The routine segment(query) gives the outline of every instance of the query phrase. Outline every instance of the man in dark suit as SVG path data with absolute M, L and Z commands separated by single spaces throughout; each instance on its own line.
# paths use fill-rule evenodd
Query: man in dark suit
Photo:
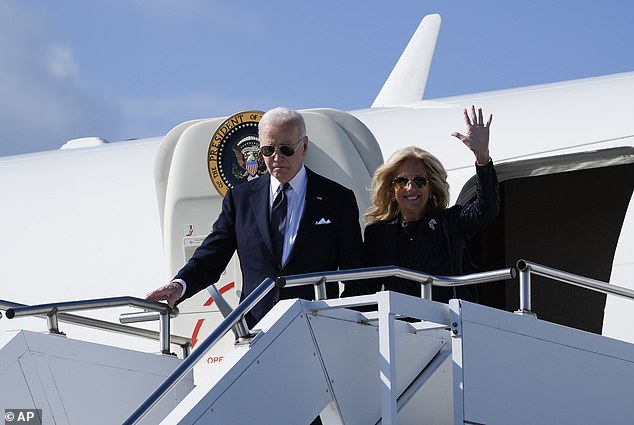
M 275 108 L 264 114 L 259 123 L 260 149 L 269 173 L 260 177 L 236 186 L 228 191 L 223 201 L 222 210 L 210 233 L 185 266 L 180 270 L 172 281 L 147 295 L 147 300 L 167 300 L 171 307 L 217 281 L 237 249 L 242 273 L 242 286 L 241 301 L 247 296 L 267 277 L 332 270 L 363 267 L 363 250 L 356 199 L 352 190 L 313 172 L 304 166 L 304 158 L 309 147 L 304 120 L 298 112 L 284 108 Z M 312 284 L 298 287 L 274 289 L 246 315 L 247 322 L 251 328 L 281 299 L 297 298 L 314 299 L 314 290 Z M 338 283 L 329 283 L 327 288 L 328 298 L 339 297 Z

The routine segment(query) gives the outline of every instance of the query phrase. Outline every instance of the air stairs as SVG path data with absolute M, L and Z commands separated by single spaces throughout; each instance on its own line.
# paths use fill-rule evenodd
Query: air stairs
M 630 388 L 634 378 L 634 345 L 587 332 L 540 320 L 530 312 L 530 272 L 549 274 L 554 270 L 523 261 L 520 275 L 521 310 L 515 313 L 503 311 L 460 300 L 451 300 L 448 305 L 391 292 L 344 299 L 311 301 L 286 300 L 277 304 L 247 337 L 243 335 L 232 352 L 227 355 L 214 375 L 196 387 L 165 419 L 163 424 L 309 424 L 319 414 L 324 425 L 399 424 L 630 424 L 634 422 L 634 410 Z M 264 281 L 260 288 L 228 315 L 216 334 L 212 333 L 206 342 L 216 339 L 238 323 L 242 307 L 249 309 L 273 283 Z M 632 298 L 633 291 L 564 273 L 550 276 L 562 281 Z M 151 407 L 150 399 L 175 384 L 168 379 L 149 399 L 143 409 Z M 347 279 L 346 272 L 336 272 L 319 280 L 318 286 L 329 279 Z M 418 276 L 423 285 L 452 284 Z M 298 284 L 317 277 L 307 275 L 294 280 Z M 138 409 L 126 423 L 134 423 L 140 418 Z M 373 306 L 375 311 L 357 312 L 360 306 Z M 172 376 L 188 370 L 183 363 Z M 471 275 L 454 284 L 463 284 L 477 275 Z
M 49 425 L 78 424 L 105 425 L 120 424 L 184 361 L 169 352 L 170 344 L 179 345 L 185 358 L 189 352 L 190 339 L 169 334 L 169 316 L 178 313 L 161 304 L 131 297 L 119 297 L 106 299 L 71 301 L 31 306 L 0 300 L 0 319 L 5 320 L 16 317 L 41 316 L 48 322 L 48 333 L 21 329 L 0 332 L 0 412 L 26 409 L 37 411 L 36 417 L 30 423 Z M 146 352 L 69 338 L 60 329 L 60 322 L 100 331 L 159 341 L 158 352 Z M 130 306 L 142 308 L 146 311 L 122 314 L 121 319 L 131 315 L 159 321 L 161 328 L 160 332 L 67 313 L 66 311 L 105 309 L 119 306 Z M 156 424 L 175 408 L 194 387 L 193 373 L 187 372 L 171 392 L 139 423 Z M 5 416 L 5 423 L 11 423 L 9 416 Z M 15 422 L 20 423 L 20 417 L 16 416 Z M 19 326 L 20 322 L 16 320 L 14 325 Z
M 6 408 L 39 408 L 55 414 L 44 423 L 77 423 L 246 424 L 309 424 L 319 415 L 324 425 L 387 424 L 634 424 L 631 384 L 634 380 L 634 344 L 540 320 L 530 311 L 530 274 L 535 273 L 578 286 L 634 299 L 634 291 L 527 262 L 519 262 L 520 310 L 514 313 L 455 299 L 446 304 L 430 301 L 432 285 L 450 286 L 510 279 L 515 269 L 453 277 L 436 277 L 400 268 L 379 268 L 290 276 L 277 282 L 267 279 L 233 311 L 225 311 L 226 319 L 185 359 L 146 353 L 129 353 L 113 347 L 94 347 L 56 335 L 41 335 L 21 331 L 0 335 L 0 403 Z M 387 291 L 360 297 L 318 301 L 281 300 L 252 331 L 244 326 L 243 315 L 276 285 L 315 284 L 318 299 L 326 281 L 375 277 L 388 274 L 419 280 L 423 286 L 423 299 Z M 190 369 L 221 337 L 233 330 L 239 340 L 211 375 L 194 387 Z M 159 381 L 163 381 L 140 405 L 139 402 Z M 23 307 L 41 315 L 45 307 Z M 18 308 L 6 312 L 7 317 L 17 314 Z M 48 313 L 54 317 L 61 303 Z M 168 311 L 156 303 L 163 317 Z
M 630 388 L 634 378 L 634 348 L 629 344 L 538 320 L 528 315 L 522 316 L 456 300 L 444 305 L 395 293 L 384 292 L 370 297 L 357 298 L 354 302 L 373 302 L 390 307 L 386 317 L 374 319 L 365 314 L 337 307 L 338 302 L 312 302 L 296 300 L 281 303 L 260 324 L 261 330 L 252 344 L 239 347 L 223 360 L 223 369 L 214 379 L 197 386 L 162 423 L 167 424 L 308 424 L 321 412 L 323 424 L 565 424 L 631 424 L 634 414 Z M 426 320 L 419 325 L 394 319 L 398 312 L 409 317 L 423 316 Z M 393 327 L 391 336 L 382 336 L 382 324 Z M 385 409 L 392 417 L 381 416 Z
M 129 415 L 159 384 L 165 380 L 181 361 L 174 356 L 159 355 L 71 339 L 64 336 L 23 330 L 17 330 L 0 333 L 0 411 L 4 413 L 7 409 L 38 409 L 42 416 L 37 424 L 52 425 L 72 424 L 111 425 L 123 422 Z M 189 374 L 177 385 L 172 393 L 144 418 L 142 424 L 157 424 L 194 388 L 193 376 Z

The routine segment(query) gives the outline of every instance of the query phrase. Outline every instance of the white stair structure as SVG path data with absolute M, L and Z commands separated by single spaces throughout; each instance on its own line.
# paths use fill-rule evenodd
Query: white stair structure
M 260 323 L 263 332 L 249 345 L 238 347 L 224 359 L 222 372 L 213 380 L 200 385 L 166 418 L 163 424 L 309 424 L 321 411 L 323 424 L 538 424 L 599 424 L 631 424 L 634 413 L 630 390 L 634 377 L 634 345 L 539 320 L 531 316 L 509 313 L 458 300 L 446 305 L 386 292 L 369 297 L 361 297 L 346 302 L 376 302 L 390 306 L 391 312 L 375 321 L 358 312 L 334 307 L 342 301 L 293 301 L 281 303 Z M 424 318 L 426 327 L 393 319 L 395 313 Z M 381 325 L 394 326 L 389 346 L 383 346 Z M 381 419 L 383 405 L 389 406 L 397 402 L 397 416 Z M 390 373 L 395 383 L 394 393 L 388 387 Z M 433 322 L 445 325 L 439 329 Z
M 62 335 L 14 331 L 0 333 L 0 409 L 42 409 L 44 424 L 276 424 L 311 424 L 318 415 L 324 425 L 494 424 L 633 424 L 634 415 L 630 384 L 634 381 L 634 344 L 541 320 L 531 312 L 530 279 L 531 273 L 634 300 L 634 291 L 520 260 L 520 311 L 509 312 L 455 299 L 446 304 L 430 301 L 433 285 L 449 286 L 505 280 L 515 275 L 514 269 L 485 272 L 464 276 L 438 277 L 398 268 L 374 268 L 289 276 L 276 282 L 266 278 L 184 361 L 167 354 L 153 354 L 73 340 Z M 251 332 L 245 328 L 238 330 L 239 340 L 213 372 L 195 386 L 190 369 L 241 320 L 242 315 L 275 285 L 315 284 L 317 295 L 326 281 L 374 277 L 392 275 L 414 279 L 423 285 L 423 299 L 387 291 L 365 296 L 330 300 L 284 300 L 277 304 Z M 125 298 L 7 309 L 7 317 L 85 305 L 129 303 L 144 305 L 145 301 Z M 146 306 L 166 310 L 149 302 Z M 64 314 L 60 319 L 78 319 Z
M 222 362 L 223 368 L 214 379 L 199 385 L 166 419 L 163 423 L 227 423 L 230 417 L 233 423 L 309 424 L 321 411 L 324 423 L 374 424 L 381 416 L 381 389 L 378 321 L 366 319 L 366 315 L 352 310 L 332 307 L 343 301 L 316 301 L 290 300 L 279 303 L 259 324 L 261 331 L 251 344 L 236 347 Z M 450 386 L 451 367 L 446 360 L 451 342 L 448 330 L 431 328 L 417 332 L 409 323 L 392 321 L 395 329 L 390 350 L 392 364 L 382 363 L 388 368 L 395 365 L 397 393 L 401 394 L 431 362 L 442 376 L 438 379 L 448 390 Z M 446 323 L 449 319 L 449 306 L 431 302 L 420 304 L 421 300 L 393 293 L 386 292 L 373 296 L 355 298 L 369 303 L 397 298 L 401 301 L 419 303 L 419 310 Z M 451 416 L 451 397 L 443 400 L 439 391 L 438 396 L 425 400 L 422 405 L 441 410 L 444 418 Z
M 42 409 L 42 424 L 98 424 L 109 425 L 121 423 L 174 369 L 182 360 L 170 355 L 158 355 L 76 340 L 60 335 L 21 330 L 0 333 L 0 411 L 7 409 Z M 157 423 L 184 398 L 193 387 L 193 378 L 189 373 L 142 423 L 149 424 Z
M 448 305 L 391 292 L 381 292 L 373 295 L 343 299 L 314 301 L 288 300 L 279 303 L 258 325 L 254 338 L 236 345 L 210 379 L 198 385 L 164 420 L 162 424 L 310 424 L 318 414 L 323 423 L 336 425 L 403 424 L 631 424 L 634 416 L 630 387 L 634 379 L 634 344 L 540 320 L 527 310 L 513 313 L 459 300 L 451 300 Z M 355 307 L 374 306 L 376 311 L 358 312 Z M 523 274 L 522 287 L 530 286 L 530 280 Z M 530 306 L 530 300 L 522 300 L 522 307 Z M 614 290 L 631 298 L 632 293 Z

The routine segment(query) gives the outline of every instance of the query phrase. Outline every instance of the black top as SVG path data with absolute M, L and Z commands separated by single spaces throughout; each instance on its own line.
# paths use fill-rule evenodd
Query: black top
M 497 176 L 492 161 L 483 166 L 476 166 L 477 178 L 476 197 L 464 205 L 456 205 L 450 208 L 438 211 L 428 209 L 424 217 L 420 220 L 403 224 L 399 216 L 391 220 L 376 222 L 367 226 L 364 233 L 365 266 L 398 266 L 438 276 L 460 275 L 465 272 L 462 267 L 465 241 L 483 229 L 495 219 L 499 208 L 499 196 Z M 399 278 L 390 277 L 347 284 L 343 296 L 350 296 L 373 293 L 385 289 L 416 296 L 421 296 L 421 287 L 419 283 Z M 434 300 L 445 301 L 454 297 L 453 289 L 448 288 L 434 287 L 432 292 Z M 459 298 L 474 300 L 473 295 L 461 288 L 457 288 Z

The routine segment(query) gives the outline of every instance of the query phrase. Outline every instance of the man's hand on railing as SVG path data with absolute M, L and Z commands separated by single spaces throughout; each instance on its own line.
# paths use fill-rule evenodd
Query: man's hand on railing
M 168 305 L 173 308 L 175 304 L 182 295 L 183 287 L 177 282 L 171 282 L 163 286 L 162 286 L 146 295 L 146 299 L 152 301 L 167 301 Z

